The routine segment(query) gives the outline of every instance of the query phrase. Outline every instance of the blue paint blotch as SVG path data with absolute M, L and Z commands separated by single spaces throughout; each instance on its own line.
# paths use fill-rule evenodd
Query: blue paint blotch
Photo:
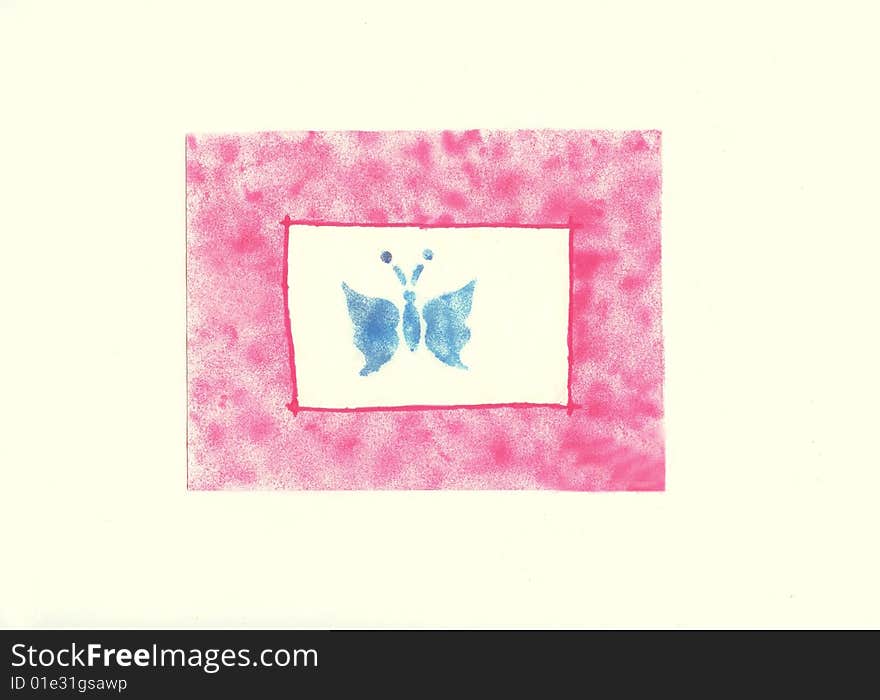
M 406 278 L 403 272 L 399 266 L 395 265 L 393 269 L 397 277 L 401 284 L 401 285 L 406 286 L 407 282 Z
M 378 370 L 392 358 L 399 344 L 397 326 L 400 320 L 400 314 L 396 306 L 389 300 L 365 296 L 356 292 L 343 282 L 342 287 L 346 297 L 348 311 L 354 326 L 354 345 L 365 356 L 365 365 L 360 371 L 360 375 L 365 376 Z
M 419 343 L 421 335 L 421 324 L 418 312 L 414 304 L 415 298 L 415 293 L 409 290 L 403 292 L 405 303 L 403 312 L 402 329 L 405 342 L 411 351 L 415 351 Z
M 470 338 L 471 332 L 465 322 L 470 313 L 476 280 L 473 280 L 459 290 L 434 298 L 424 305 L 423 314 L 426 325 L 425 336 L 425 343 L 429 350 L 443 363 L 453 367 L 468 369 L 461 361 L 459 354 Z
M 424 269 L 424 264 L 418 264 L 414 269 L 411 278 L 411 282 L 414 286 L 416 284 Z
M 422 317 L 425 324 L 424 340 L 426 346 L 437 359 L 449 366 L 467 370 L 460 358 L 460 353 L 471 337 L 471 330 L 465 325 L 471 309 L 476 280 L 473 280 L 459 290 L 433 298 L 425 304 L 420 315 L 415 303 L 416 297 L 414 290 L 407 289 L 403 292 L 404 304 L 402 315 L 394 303 L 386 299 L 369 297 L 356 292 L 343 282 L 342 287 L 346 297 L 348 311 L 354 326 L 354 344 L 364 355 L 366 365 L 359 371 L 362 376 L 375 372 L 391 360 L 399 345 L 398 328 L 400 323 L 404 340 L 411 352 L 417 349 L 422 337 Z M 426 266 L 419 263 L 414 268 L 409 282 L 415 287 Z M 406 276 L 397 264 L 391 267 L 403 287 L 408 287 Z M 379 255 L 382 263 L 391 264 L 392 254 L 386 250 Z M 422 254 L 426 262 L 433 259 L 433 251 L 426 248 Z

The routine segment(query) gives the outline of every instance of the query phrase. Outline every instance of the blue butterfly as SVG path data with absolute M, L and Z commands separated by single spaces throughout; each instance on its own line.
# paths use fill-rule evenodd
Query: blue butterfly
M 355 292 L 343 281 L 342 286 L 346 298 L 348 311 L 354 327 L 354 344 L 365 356 L 365 365 L 359 372 L 363 376 L 377 371 L 393 357 L 400 343 L 397 328 L 402 316 L 394 303 L 386 299 L 371 297 Z M 425 325 L 425 345 L 443 364 L 463 369 L 469 369 L 461 362 L 460 354 L 465 344 L 469 341 L 471 333 L 465 322 L 471 310 L 475 279 L 460 289 L 431 299 L 422 308 Z M 405 289 L 403 293 L 402 333 L 407 346 L 412 352 L 418 347 L 422 333 L 420 317 L 415 304 L 415 291 Z M 414 269 L 409 282 L 415 286 L 424 269 L 424 264 L 419 263 Z M 399 266 L 394 265 L 393 270 L 402 286 L 406 288 L 408 280 Z M 393 257 L 388 250 L 379 255 L 382 262 L 390 264 Z M 431 261 L 434 253 L 427 248 L 423 253 L 424 260 Z

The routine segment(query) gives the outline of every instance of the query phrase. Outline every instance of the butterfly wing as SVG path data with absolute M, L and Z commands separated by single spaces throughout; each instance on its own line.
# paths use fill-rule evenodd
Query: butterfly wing
M 360 375 L 364 376 L 376 371 L 391 359 L 397 349 L 399 342 L 397 328 L 401 315 L 393 303 L 385 299 L 369 297 L 356 292 L 343 282 L 342 287 L 346 297 L 348 311 L 354 327 L 354 343 L 358 350 L 364 354 L 366 364 L 360 371 Z
M 453 367 L 468 369 L 461 361 L 459 354 L 470 338 L 471 332 L 465 322 L 471 311 L 473 293 L 476 281 L 473 280 L 459 290 L 442 295 L 428 301 L 423 308 L 423 314 L 426 324 L 425 343 L 429 350 L 443 363 Z

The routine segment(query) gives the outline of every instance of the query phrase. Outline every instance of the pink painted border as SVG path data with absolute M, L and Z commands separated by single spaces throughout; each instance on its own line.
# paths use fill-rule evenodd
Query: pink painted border
M 570 221 L 564 225 L 554 223 L 545 225 L 514 223 L 485 223 L 428 224 L 421 222 L 410 223 L 340 222 L 327 222 L 311 220 L 292 220 L 288 215 L 280 222 L 284 229 L 284 245 L 282 286 L 285 314 L 285 328 L 288 346 L 291 377 L 291 398 L 286 407 L 295 415 L 302 412 L 348 413 L 441 410 L 477 410 L 507 408 L 521 409 L 542 408 L 567 409 L 569 416 L 577 406 L 572 399 L 572 367 L 573 359 L 572 336 L 573 304 L 573 240 L 575 224 Z M 568 229 L 569 266 L 568 326 L 567 335 L 568 354 L 567 363 L 567 404 L 523 402 L 441 405 L 412 405 L 378 406 L 349 408 L 341 407 L 312 407 L 299 405 L 294 343 L 290 318 L 288 267 L 289 259 L 289 238 L 291 226 L 337 227 L 442 229 L 463 228 Z
M 663 362 L 660 282 L 660 133 L 655 131 L 473 131 L 459 132 L 310 132 L 198 135 L 187 136 L 187 487 L 193 489 L 527 489 L 656 491 L 666 487 L 662 418 Z M 426 228 L 466 228 L 479 221 L 506 227 L 551 227 L 569 230 L 569 360 L 567 405 L 411 406 L 317 410 L 298 406 L 288 299 L 277 289 L 287 287 L 288 230 L 277 223 L 286 212 L 291 222 L 318 225 L 416 226 Z

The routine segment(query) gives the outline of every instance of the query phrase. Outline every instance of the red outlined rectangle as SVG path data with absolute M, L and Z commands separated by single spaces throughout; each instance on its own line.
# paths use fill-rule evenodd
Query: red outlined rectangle
M 473 410 L 507 408 L 521 409 L 540 408 L 566 409 L 570 414 L 575 408 L 571 394 L 572 368 L 572 302 L 573 284 L 572 279 L 573 223 L 544 225 L 507 223 L 432 224 L 418 223 L 364 223 L 293 220 L 287 215 L 280 223 L 284 228 L 284 244 L 282 286 L 285 314 L 285 329 L 287 338 L 291 380 L 291 400 L 285 405 L 295 415 L 302 412 L 347 413 L 395 411 Z M 381 228 L 416 228 L 420 229 L 485 228 L 544 229 L 568 230 L 568 260 L 569 282 L 567 343 L 568 348 L 567 367 L 567 404 L 521 402 L 439 405 L 408 405 L 345 407 L 312 407 L 300 405 L 298 398 L 295 352 L 290 313 L 289 290 L 289 244 L 290 226 Z

